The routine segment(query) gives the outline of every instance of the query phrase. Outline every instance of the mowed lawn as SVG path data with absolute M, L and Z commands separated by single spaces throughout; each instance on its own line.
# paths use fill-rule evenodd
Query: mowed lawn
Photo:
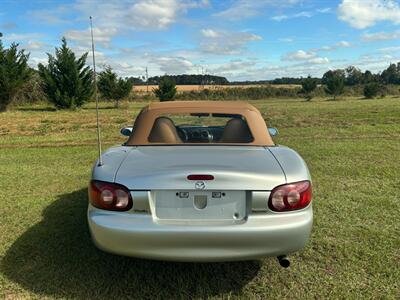
M 95 111 L 92 104 L 76 112 L 53 111 L 45 105 L 16 107 L 0 116 L 0 298 L 57 298 L 96 299 L 129 298 L 135 299 L 216 298 L 268 299 L 277 298 L 300 299 L 319 298 L 400 298 L 400 98 L 366 100 L 353 98 L 339 101 L 316 100 L 309 103 L 299 100 L 279 100 L 249 101 L 261 110 L 268 123 L 279 128 L 280 134 L 276 141 L 296 149 L 307 161 L 313 178 L 314 192 L 314 226 L 311 239 L 304 251 L 291 255 L 292 266 L 288 269 L 281 268 L 274 257 L 259 261 L 203 264 L 157 262 L 110 255 L 97 250 L 90 241 L 86 220 L 87 193 L 86 189 L 92 165 L 96 158 Z M 131 122 L 144 103 L 132 103 L 120 109 L 113 109 L 111 105 L 103 104 L 100 112 L 104 147 L 124 141 L 118 130 Z

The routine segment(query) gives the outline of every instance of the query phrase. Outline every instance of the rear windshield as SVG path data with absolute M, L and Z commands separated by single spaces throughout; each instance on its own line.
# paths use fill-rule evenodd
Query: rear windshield
M 153 143 L 173 144 L 190 143 L 250 143 L 254 140 L 252 134 L 246 121 L 242 115 L 236 114 L 204 113 L 193 113 L 187 114 L 182 113 L 178 114 L 168 114 L 162 115 L 156 118 L 148 137 L 148 142 Z

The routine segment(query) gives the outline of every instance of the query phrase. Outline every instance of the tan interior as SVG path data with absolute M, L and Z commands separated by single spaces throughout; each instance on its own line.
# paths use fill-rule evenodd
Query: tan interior
M 244 120 L 240 119 L 232 119 L 227 122 L 227 123 L 224 129 L 222 137 L 220 141 L 222 143 L 248 143 L 252 141 L 252 136 L 246 122 Z
M 264 120 L 260 112 L 253 106 L 247 103 L 236 101 L 174 101 L 170 102 L 163 102 L 153 103 L 143 108 L 137 117 L 133 127 L 133 132 L 125 145 L 135 146 L 142 145 L 167 145 L 178 144 L 191 145 L 191 143 L 182 143 L 176 132 L 176 127 L 173 131 L 170 123 L 162 119 L 152 133 L 157 119 L 164 115 L 172 114 L 209 113 L 238 114 L 243 116 L 247 123 L 252 139 L 245 145 L 261 146 L 270 146 L 274 145 Z M 240 134 L 241 138 L 246 139 L 248 134 L 242 125 L 232 121 L 232 124 L 227 124 L 228 130 L 224 135 L 223 140 L 214 144 L 244 145 L 243 143 L 238 143 L 236 130 L 240 130 Z M 166 135 L 160 143 L 155 137 L 160 137 L 159 134 Z M 232 132 L 235 132 L 235 142 L 232 142 Z M 207 143 L 207 145 L 213 145 L 213 143 Z M 193 143 L 195 146 L 199 143 Z
M 182 141 L 179 136 L 177 132 L 176 127 L 172 120 L 166 117 L 160 117 L 156 119 L 152 129 L 149 136 L 149 142 L 162 143 L 173 144 L 182 143 Z

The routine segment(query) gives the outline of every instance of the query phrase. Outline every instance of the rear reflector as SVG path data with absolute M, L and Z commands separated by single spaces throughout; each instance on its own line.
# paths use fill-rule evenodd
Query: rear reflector
M 196 174 L 191 174 L 193 175 L 188 175 L 187 178 L 189 180 L 214 180 L 214 176 L 212 175 Z

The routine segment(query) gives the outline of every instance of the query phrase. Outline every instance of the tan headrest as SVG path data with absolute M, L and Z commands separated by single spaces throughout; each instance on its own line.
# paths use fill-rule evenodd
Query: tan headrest
M 158 143 L 167 143 L 171 144 L 182 143 L 182 141 L 179 136 L 177 132 L 176 128 L 172 120 L 166 117 L 159 117 L 155 121 L 149 136 L 149 139 L 148 137 L 149 142 Z
M 220 142 L 229 143 L 248 143 L 252 141 L 253 139 L 248 126 L 246 122 L 244 120 L 237 118 L 235 118 L 228 121 L 225 126 L 222 137 L 220 141 Z

